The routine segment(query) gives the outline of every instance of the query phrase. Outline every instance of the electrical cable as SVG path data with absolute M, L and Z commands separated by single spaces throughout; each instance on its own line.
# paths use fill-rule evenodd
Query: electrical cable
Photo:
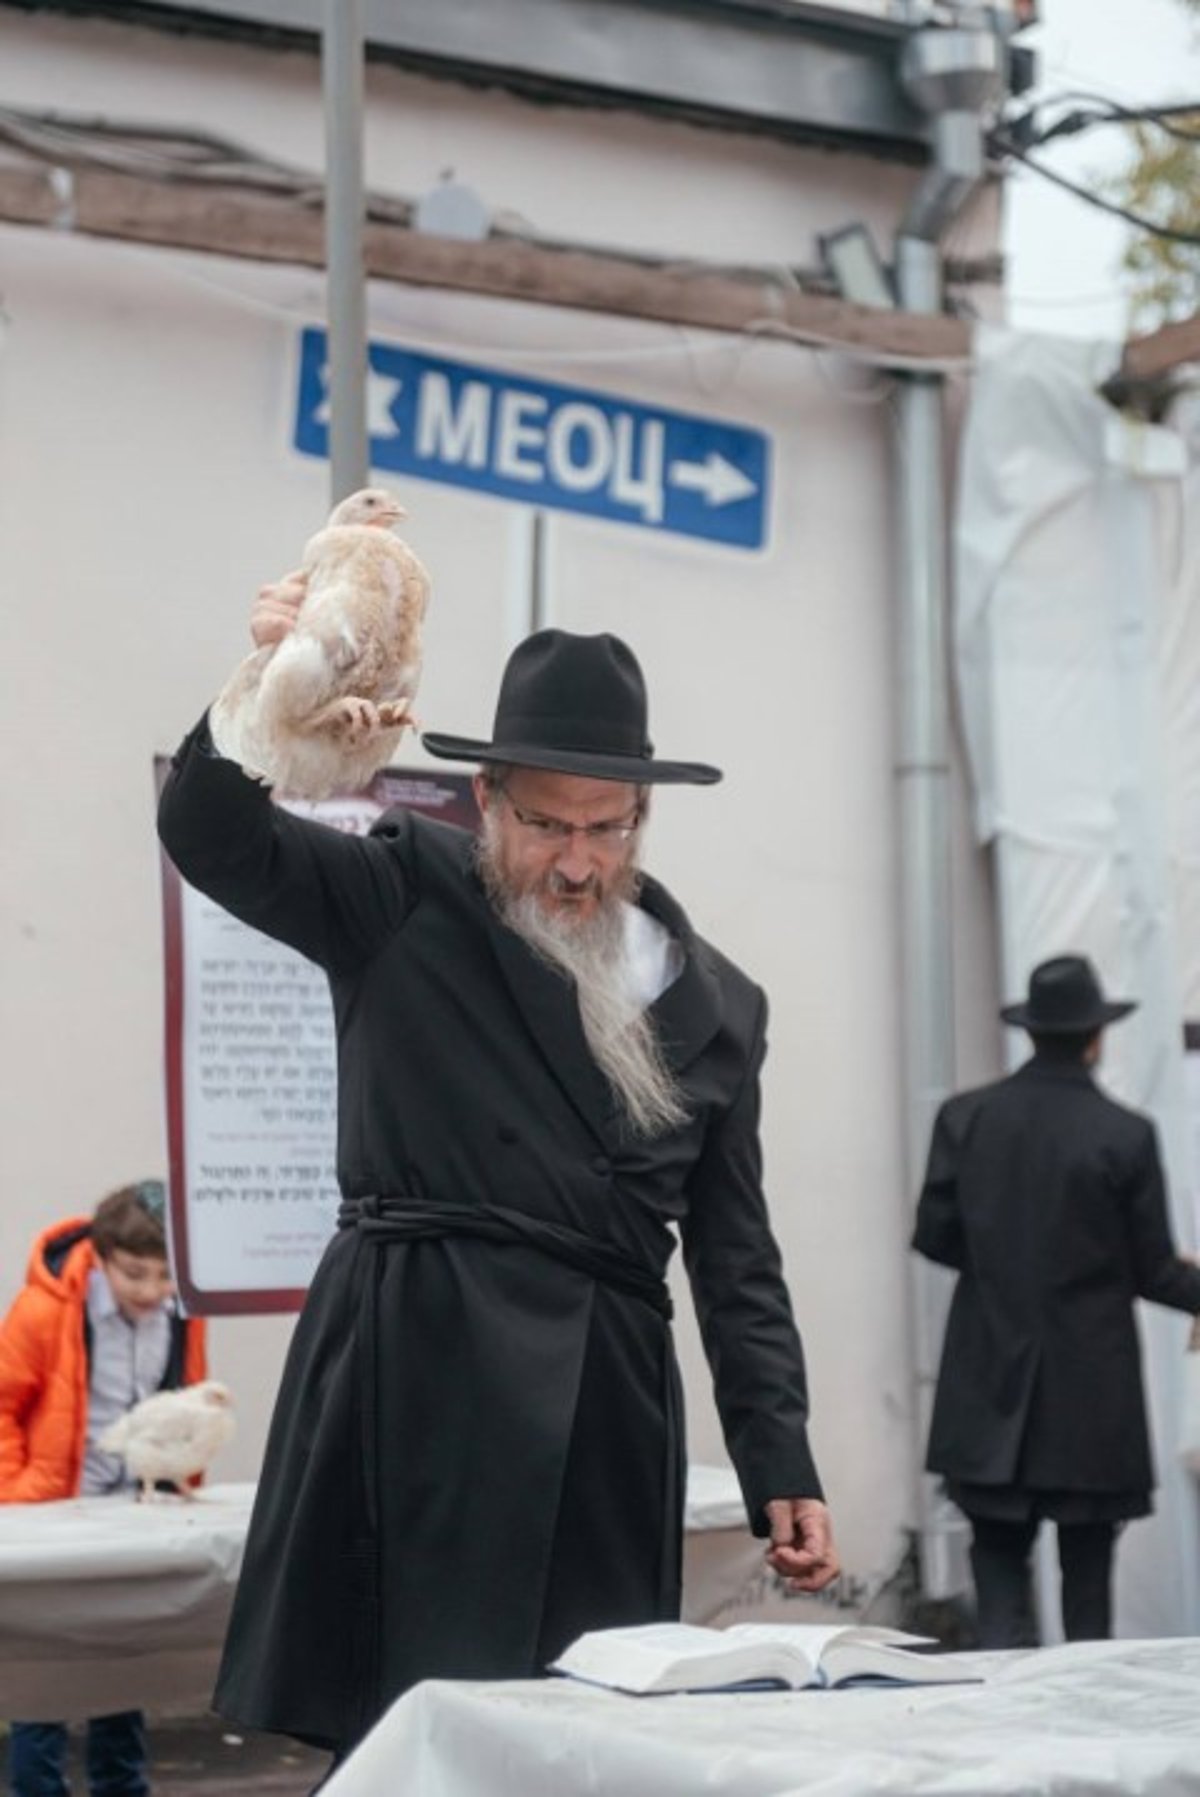
M 160 129 L 148 124 L 113 123 L 103 118 L 34 113 L 0 105 L 0 140 L 55 167 L 90 167 L 173 184 L 238 186 L 272 192 L 305 206 L 319 205 L 324 195 L 321 177 L 256 154 L 235 141 L 208 133 Z M 782 265 L 754 268 L 677 257 L 668 259 L 624 250 L 597 251 L 596 245 L 540 240 L 523 229 L 493 229 L 492 238 L 531 243 L 545 249 L 601 253 L 628 264 L 672 273 L 758 281 L 760 300 L 768 309 L 739 328 L 743 342 L 772 338 L 804 344 L 818 351 L 831 351 L 888 372 L 922 374 L 954 373 L 971 367 L 969 356 L 927 357 L 845 342 L 834 334 L 790 324 L 769 311 L 781 291 L 813 291 L 812 278 L 796 268 Z M 416 208 L 409 201 L 370 192 L 366 197 L 366 215 L 371 221 L 408 225 Z
M 57 166 L 98 168 L 114 173 L 157 180 L 170 185 L 222 185 L 278 194 L 308 208 L 321 205 L 325 188 L 321 176 L 258 155 L 235 142 L 208 133 L 168 130 L 135 123 L 114 124 L 99 117 L 66 118 L 55 114 L 34 114 L 0 105 L 0 140 L 34 157 Z M 410 223 L 413 209 L 410 203 L 373 192 L 366 196 L 366 217 L 373 222 Z
M 1181 230 L 1169 225 L 1159 223 L 1136 213 L 1114 201 L 1108 200 L 1051 169 L 1031 156 L 1019 145 L 996 132 L 992 140 L 995 145 L 1048 181 L 1098 209 L 1150 234 L 1173 242 L 1200 247 L 1200 233 Z
M 1098 125 L 1151 123 L 1180 141 L 1200 144 L 1200 131 L 1186 129 L 1171 122 L 1176 118 L 1200 118 L 1200 101 L 1175 103 L 1162 106 L 1129 106 L 1088 90 L 1067 90 L 1038 102 L 1034 108 L 1016 118 L 1006 121 L 1006 129 L 1010 132 L 1033 119 L 1046 108 L 1077 100 L 1087 101 L 1100 110 L 1071 112 L 1029 140 L 1024 147 L 1032 150 L 1060 137 L 1074 135 Z
M 172 185 L 237 187 L 268 192 L 310 208 L 323 204 L 324 179 L 318 174 L 263 157 L 235 141 L 204 132 L 161 129 L 150 124 L 110 122 L 102 117 L 34 113 L 0 105 L 0 141 L 55 167 L 91 168 Z M 812 292 L 819 271 L 661 256 L 622 248 L 600 249 L 593 243 L 541 239 L 528 221 L 515 214 L 500 212 L 493 217 L 490 239 L 565 252 L 582 251 L 605 255 L 626 265 L 668 274 L 715 276 Z M 412 201 L 370 190 L 365 197 L 366 222 L 411 226 L 416 209 Z
M 851 360 L 892 372 L 932 375 L 971 370 L 975 364 L 973 356 L 919 356 L 877 348 L 867 344 L 853 344 L 829 334 L 769 317 L 749 320 L 741 329 L 748 335 L 758 335 L 768 338 L 777 337 L 816 349 L 833 350 Z
M 232 139 L 206 132 L 167 128 L 139 122 L 113 122 L 99 115 L 71 115 L 32 112 L 0 104 L 0 141 L 57 168 L 93 167 L 134 177 L 158 179 L 168 184 L 237 186 L 271 192 L 307 207 L 320 206 L 325 193 L 321 175 L 263 156 Z M 787 291 L 828 292 L 828 282 L 822 270 L 781 263 L 757 265 L 684 256 L 668 256 L 577 241 L 541 238 L 532 224 L 517 213 L 494 212 L 490 239 L 565 252 L 582 251 L 669 275 L 720 277 Z M 367 221 L 411 226 L 416 207 L 411 200 L 370 190 L 364 199 Z
M 1085 294 L 1053 295 L 1025 295 L 1005 293 L 1005 304 L 1010 308 L 1028 309 L 1032 308 L 1069 310 L 1103 306 L 1111 308 L 1115 304 L 1120 303 L 1124 296 L 1112 288 L 1104 292 Z

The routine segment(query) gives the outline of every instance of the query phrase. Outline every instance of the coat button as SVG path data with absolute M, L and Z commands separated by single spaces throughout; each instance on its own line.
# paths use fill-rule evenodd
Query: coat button
M 612 1170 L 612 1164 L 609 1158 L 603 1155 L 598 1155 L 593 1158 L 591 1165 L 594 1172 L 599 1175 L 609 1175 Z
M 503 1143 L 509 1145 L 515 1144 L 519 1139 L 517 1130 L 509 1123 L 500 1123 L 497 1127 L 497 1137 Z

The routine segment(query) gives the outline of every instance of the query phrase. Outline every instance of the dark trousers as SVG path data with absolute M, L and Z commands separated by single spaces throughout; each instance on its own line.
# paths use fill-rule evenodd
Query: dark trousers
M 1030 1555 L 1039 1525 L 1038 1518 L 1009 1522 L 970 1516 L 973 1535 L 970 1554 L 976 1593 L 978 1629 L 981 1648 L 1006 1648 L 1036 1646 L 1039 1640 L 1034 1608 Z M 1068 1523 L 1056 1523 L 1060 1569 L 1063 1632 L 1068 1640 L 1105 1639 L 1111 1635 L 1111 1579 L 1116 1527 L 1112 1522 Z
M 86 1767 L 90 1797 L 149 1797 L 143 1715 L 138 1710 L 89 1719 L 86 1725 Z M 68 1732 L 66 1724 L 54 1722 L 13 1722 L 10 1726 L 9 1751 L 10 1797 L 67 1797 L 70 1789 L 66 1775 Z

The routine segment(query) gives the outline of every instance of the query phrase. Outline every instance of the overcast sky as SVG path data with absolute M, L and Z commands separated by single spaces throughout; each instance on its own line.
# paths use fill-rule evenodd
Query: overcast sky
M 1125 337 L 1128 312 L 1119 292 L 1118 264 L 1127 235 L 1125 227 L 1027 171 L 1010 177 L 1007 241 L 1012 322 L 1025 328 L 1094 337 Z M 1024 40 L 1040 50 L 1039 94 L 1082 88 L 1130 105 L 1200 99 L 1200 15 L 1190 15 L 1177 0 L 1041 0 L 1043 23 Z M 1127 158 L 1125 135 L 1117 128 L 1098 128 L 1043 153 L 1054 169 L 1084 184 L 1119 168 Z

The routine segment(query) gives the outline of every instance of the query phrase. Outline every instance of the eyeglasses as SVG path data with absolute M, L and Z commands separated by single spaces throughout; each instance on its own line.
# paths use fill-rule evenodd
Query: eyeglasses
M 515 803 L 505 789 L 500 788 L 517 822 L 541 842 L 558 846 L 568 844 L 577 833 L 586 843 L 599 848 L 615 848 L 628 842 L 636 832 L 644 814 L 640 805 L 632 818 L 597 822 L 592 824 L 577 825 L 563 820 L 527 812 Z

